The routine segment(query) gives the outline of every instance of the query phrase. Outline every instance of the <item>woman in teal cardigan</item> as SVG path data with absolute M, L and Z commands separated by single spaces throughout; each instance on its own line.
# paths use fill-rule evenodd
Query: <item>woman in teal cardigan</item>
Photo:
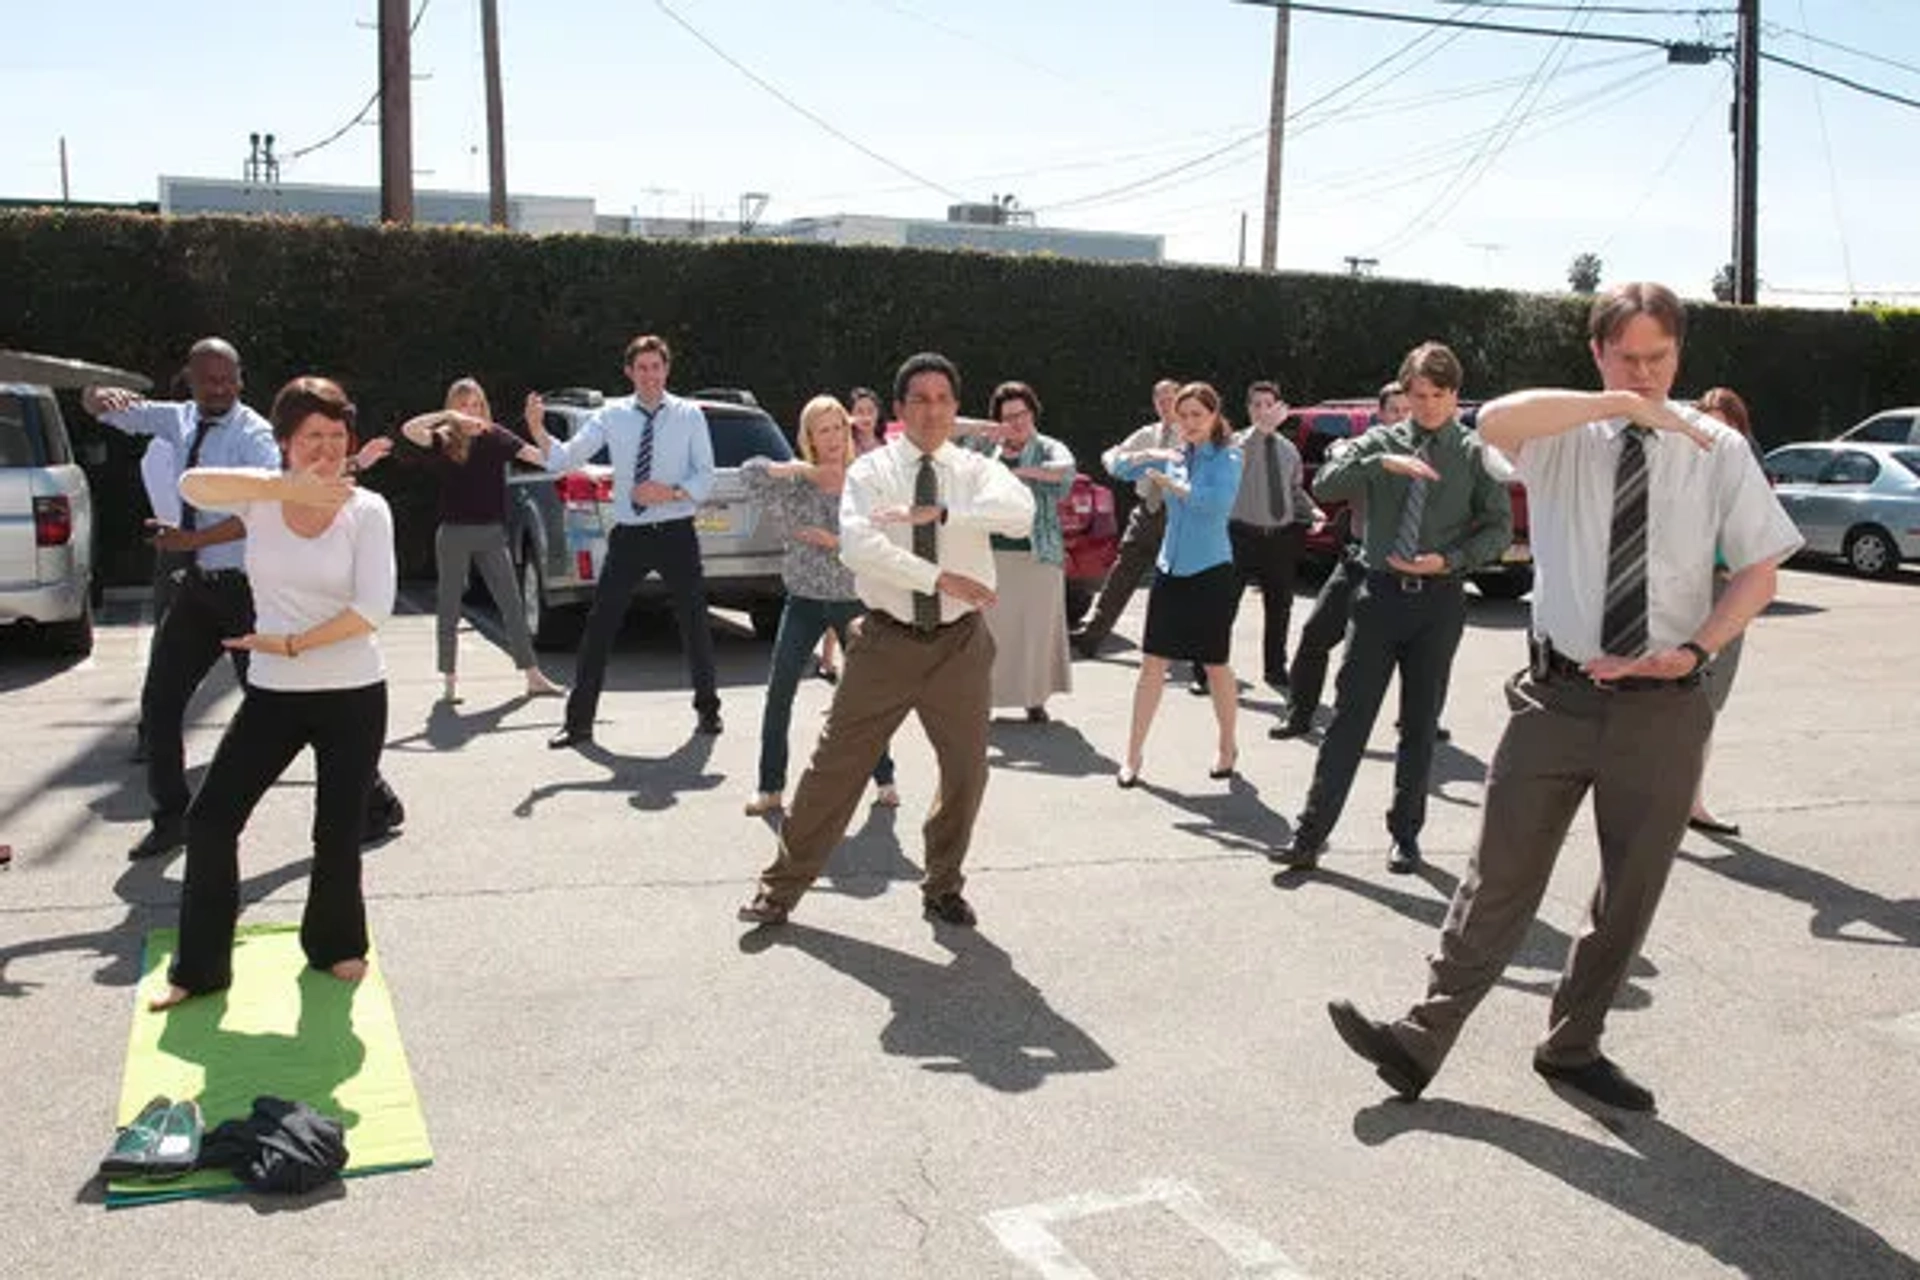
M 992 705 L 1023 708 L 1028 722 L 1045 723 L 1050 719 L 1045 703 L 1053 694 L 1071 692 L 1071 670 L 1064 599 L 1064 545 L 1057 504 L 1070 492 L 1076 461 L 1063 443 L 1036 431 L 1042 407 L 1034 390 L 1024 382 L 1010 381 L 997 386 L 989 399 L 989 419 L 977 439 L 1034 492 L 1035 518 L 1026 538 L 993 537 L 997 600 L 984 616 L 996 647 L 992 678 Z

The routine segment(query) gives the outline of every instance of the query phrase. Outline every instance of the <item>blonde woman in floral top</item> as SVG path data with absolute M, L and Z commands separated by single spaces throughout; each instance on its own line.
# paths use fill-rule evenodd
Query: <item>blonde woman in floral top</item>
M 801 461 L 778 463 L 765 458 L 748 459 L 740 469 L 750 491 L 786 534 L 783 578 L 787 596 L 773 647 L 772 665 L 763 717 L 757 791 L 745 807 L 748 815 L 756 816 L 783 809 L 792 707 L 796 691 L 816 642 L 831 630 L 846 644 L 848 626 L 866 609 L 855 591 L 853 575 L 839 558 L 839 509 L 846 468 L 855 455 L 848 412 L 834 396 L 814 397 L 802 410 L 799 434 Z M 872 775 L 879 791 L 876 803 L 891 807 L 899 804 L 891 755 L 883 753 Z

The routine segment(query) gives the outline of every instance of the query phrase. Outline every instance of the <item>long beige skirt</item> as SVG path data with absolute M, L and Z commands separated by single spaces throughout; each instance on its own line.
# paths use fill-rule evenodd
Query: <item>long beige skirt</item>
M 998 599 L 984 615 L 997 649 L 991 678 L 993 707 L 1034 707 L 1043 705 L 1052 694 L 1071 692 L 1071 669 L 1064 601 L 1063 567 L 1039 562 L 1028 551 L 994 551 Z

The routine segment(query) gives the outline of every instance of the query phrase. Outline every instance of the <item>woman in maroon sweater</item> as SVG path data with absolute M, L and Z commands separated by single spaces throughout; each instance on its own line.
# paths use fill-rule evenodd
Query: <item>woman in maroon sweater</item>
M 439 525 L 436 537 L 438 669 L 445 679 L 444 700 L 456 701 L 456 639 L 461 599 L 474 561 L 498 609 L 515 665 L 525 675 L 527 696 L 564 694 L 537 665 L 505 537 L 505 465 L 511 458 L 540 466 L 541 452 L 495 423 L 483 388 L 472 378 L 460 378 L 449 387 L 443 410 L 417 416 L 400 428 L 409 441 L 425 450 L 440 480 Z

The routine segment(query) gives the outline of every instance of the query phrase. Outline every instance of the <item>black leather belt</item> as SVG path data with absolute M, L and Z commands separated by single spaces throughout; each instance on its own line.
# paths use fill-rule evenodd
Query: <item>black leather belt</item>
M 247 575 L 243 569 L 204 569 L 196 565 L 188 568 L 187 572 L 188 576 L 210 585 L 222 585 L 234 583 L 247 584 Z
M 1454 575 L 1409 575 L 1387 570 L 1369 568 L 1367 572 L 1369 580 L 1406 594 L 1415 594 L 1429 590 L 1438 590 L 1444 587 L 1460 587 L 1464 580 Z
M 1614 692 L 1630 692 L 1693 687 L 1699 683 L 1701 673 L 1697 670 L 1685 676 L 1674 679 L 1647 677 L 1628 677 L 1607 681 L 1597 681 L 1586 672 L 1580 663 L 1555 649 L 1550 642 L 1530 637 L 1530 670 L 1536 680 L 1571 679 L 1601 691 Z

